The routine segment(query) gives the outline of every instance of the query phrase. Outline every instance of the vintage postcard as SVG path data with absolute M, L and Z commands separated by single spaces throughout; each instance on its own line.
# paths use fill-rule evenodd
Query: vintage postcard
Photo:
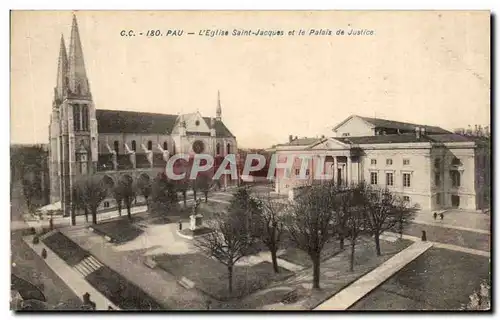
M 491 282 L 490 210 L 491 204 L 490 36 L 491 16 L 489 11 L 11 11 L 11 276 L 11 310 L 133 310 L 140 311 L 165 310 L 357 310 L 490 310 Z

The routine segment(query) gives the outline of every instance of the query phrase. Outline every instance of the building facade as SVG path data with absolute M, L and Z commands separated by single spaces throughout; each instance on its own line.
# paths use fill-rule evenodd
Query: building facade
M 310 138 L 290 138 L 288 143 L 276 146 L 277 160 L 275 191 L 282 194 L 292 192 L 296 187 L 311 184 L 318 180 L 328 179 L 317 175 L 322 174 L 330 175 L 338 185 L 346 185 L 363 181 L 371 185 L 389 189 L 403 197 L 407 202 L 424 210 L 434 210 L 450 208 L 457 208 L 473 210 L 488 208 L 490 204 L 490 147 L 488 138 L 466 136 L 451 133 L 441 128 L 352 115 L 333 129 L 334 137 Z M 313 159 L 309 160 L 300 159 L 301 155 Z M 287 169 L 279 166 L 289 168 L 289 175 L 285 174 Z
M 87 77 L 77 20 L 74 15 L 68 52 L 62 36 L 60 44 L 57 77 L 49 129 L 49 145 L 50 199 L 52 204 L 61 201 L 62 210 L 66 216 L 71 212 L 71 199 L 73 186 L 79 177 L 87 175 L 100 175 L 112 186 L 121 176 L 126 175 L 133 179 L 144 178 L 148 179 L 165 169 L 166 162 L 171 155 L 178 153 L 190 154 L 203 153 L 221 157 L 238 151 L 236 138 L 222 122 L 222 108 L 219 94 L 217 100 L 216 117 L 204 117 L 198 112 L 186 114 L 159 114 L 139 112 L 96 109 Z

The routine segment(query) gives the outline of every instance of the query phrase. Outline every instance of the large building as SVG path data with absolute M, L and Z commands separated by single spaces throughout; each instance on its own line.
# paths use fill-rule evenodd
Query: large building
M 275 191 L 281 194 L 292 192 L 296 187 L 310 184 L 320 179 L 315 178 L 315 169 L 330 175 L 340 186 L 363 181 L 371 185 L 388 188 L 401 196 L 412 205 L 416 205 L 424 210 L 434 210 L 450 208 L 477 209 L 489 208 L 490 202 L 490 148 L 489 139 L 455 134 L 438 127 L 414 124 L 352 115 L 333 128 L 333 137 L 310 138 L 299 138 L 290 136 L 288 143 L 277 145 L 275 149 L 278 161 L 284 164 L 293 155 L 307 155 L 314 159 L 306 164 L 305 179 L 299 177 L 302 161 L 297 157 L 291 165 L 291 175 L 284 175 L 286 169 L 278 169 L 275 185 Z
M 150 178 L 158 171 L 164 170 L 168 156 L 177 153 L 184 153 L 188 154 L 203 153 L 215 156 L 222 156 L 237 152 L 237 140 L 222 121 L 222 111 L 219 94 L 215 108 L 216 117 L 204 117 L 198 112 L 177 115 L 96 109 L 87 76 L 77 21 L 74 15 L 68 52 L 63 37 L 61 37 L 56 84 L 49 130 L 49 143 L 50 199 L 52 204 L 61 201 L 63 210 L 66 215 L 71 211 L 71 191 L 76 180 L 82 175 L 99 174 L 112 184 L 123 173 L 135 178 L 142 176 Z

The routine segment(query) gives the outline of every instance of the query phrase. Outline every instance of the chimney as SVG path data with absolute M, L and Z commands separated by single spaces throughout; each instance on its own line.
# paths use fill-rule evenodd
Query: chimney
M 421 129 L 421 136 L 424 136 L 425 134 L 425 129 L 423 126 Z
M 291 135 L 289 135 L 289 142 L 292 142 L 293 140 L 293 136 Z
M 298 136 L 295 136 L 294 140 L 297 140 L 298 138 Z
M 420 129 L 419 127 L 415 127 L 415 132 L 417 140 L 418 139 L 420 139 Z

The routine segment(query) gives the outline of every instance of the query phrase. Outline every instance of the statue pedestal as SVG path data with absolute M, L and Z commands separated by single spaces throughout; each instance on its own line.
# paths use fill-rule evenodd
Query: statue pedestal
M 203 215 L 199 214 L 195 215 L 191 215 L 190 218 L 190 229 L 193 231 L 201 228 L 202 226 L 202 221 Z

